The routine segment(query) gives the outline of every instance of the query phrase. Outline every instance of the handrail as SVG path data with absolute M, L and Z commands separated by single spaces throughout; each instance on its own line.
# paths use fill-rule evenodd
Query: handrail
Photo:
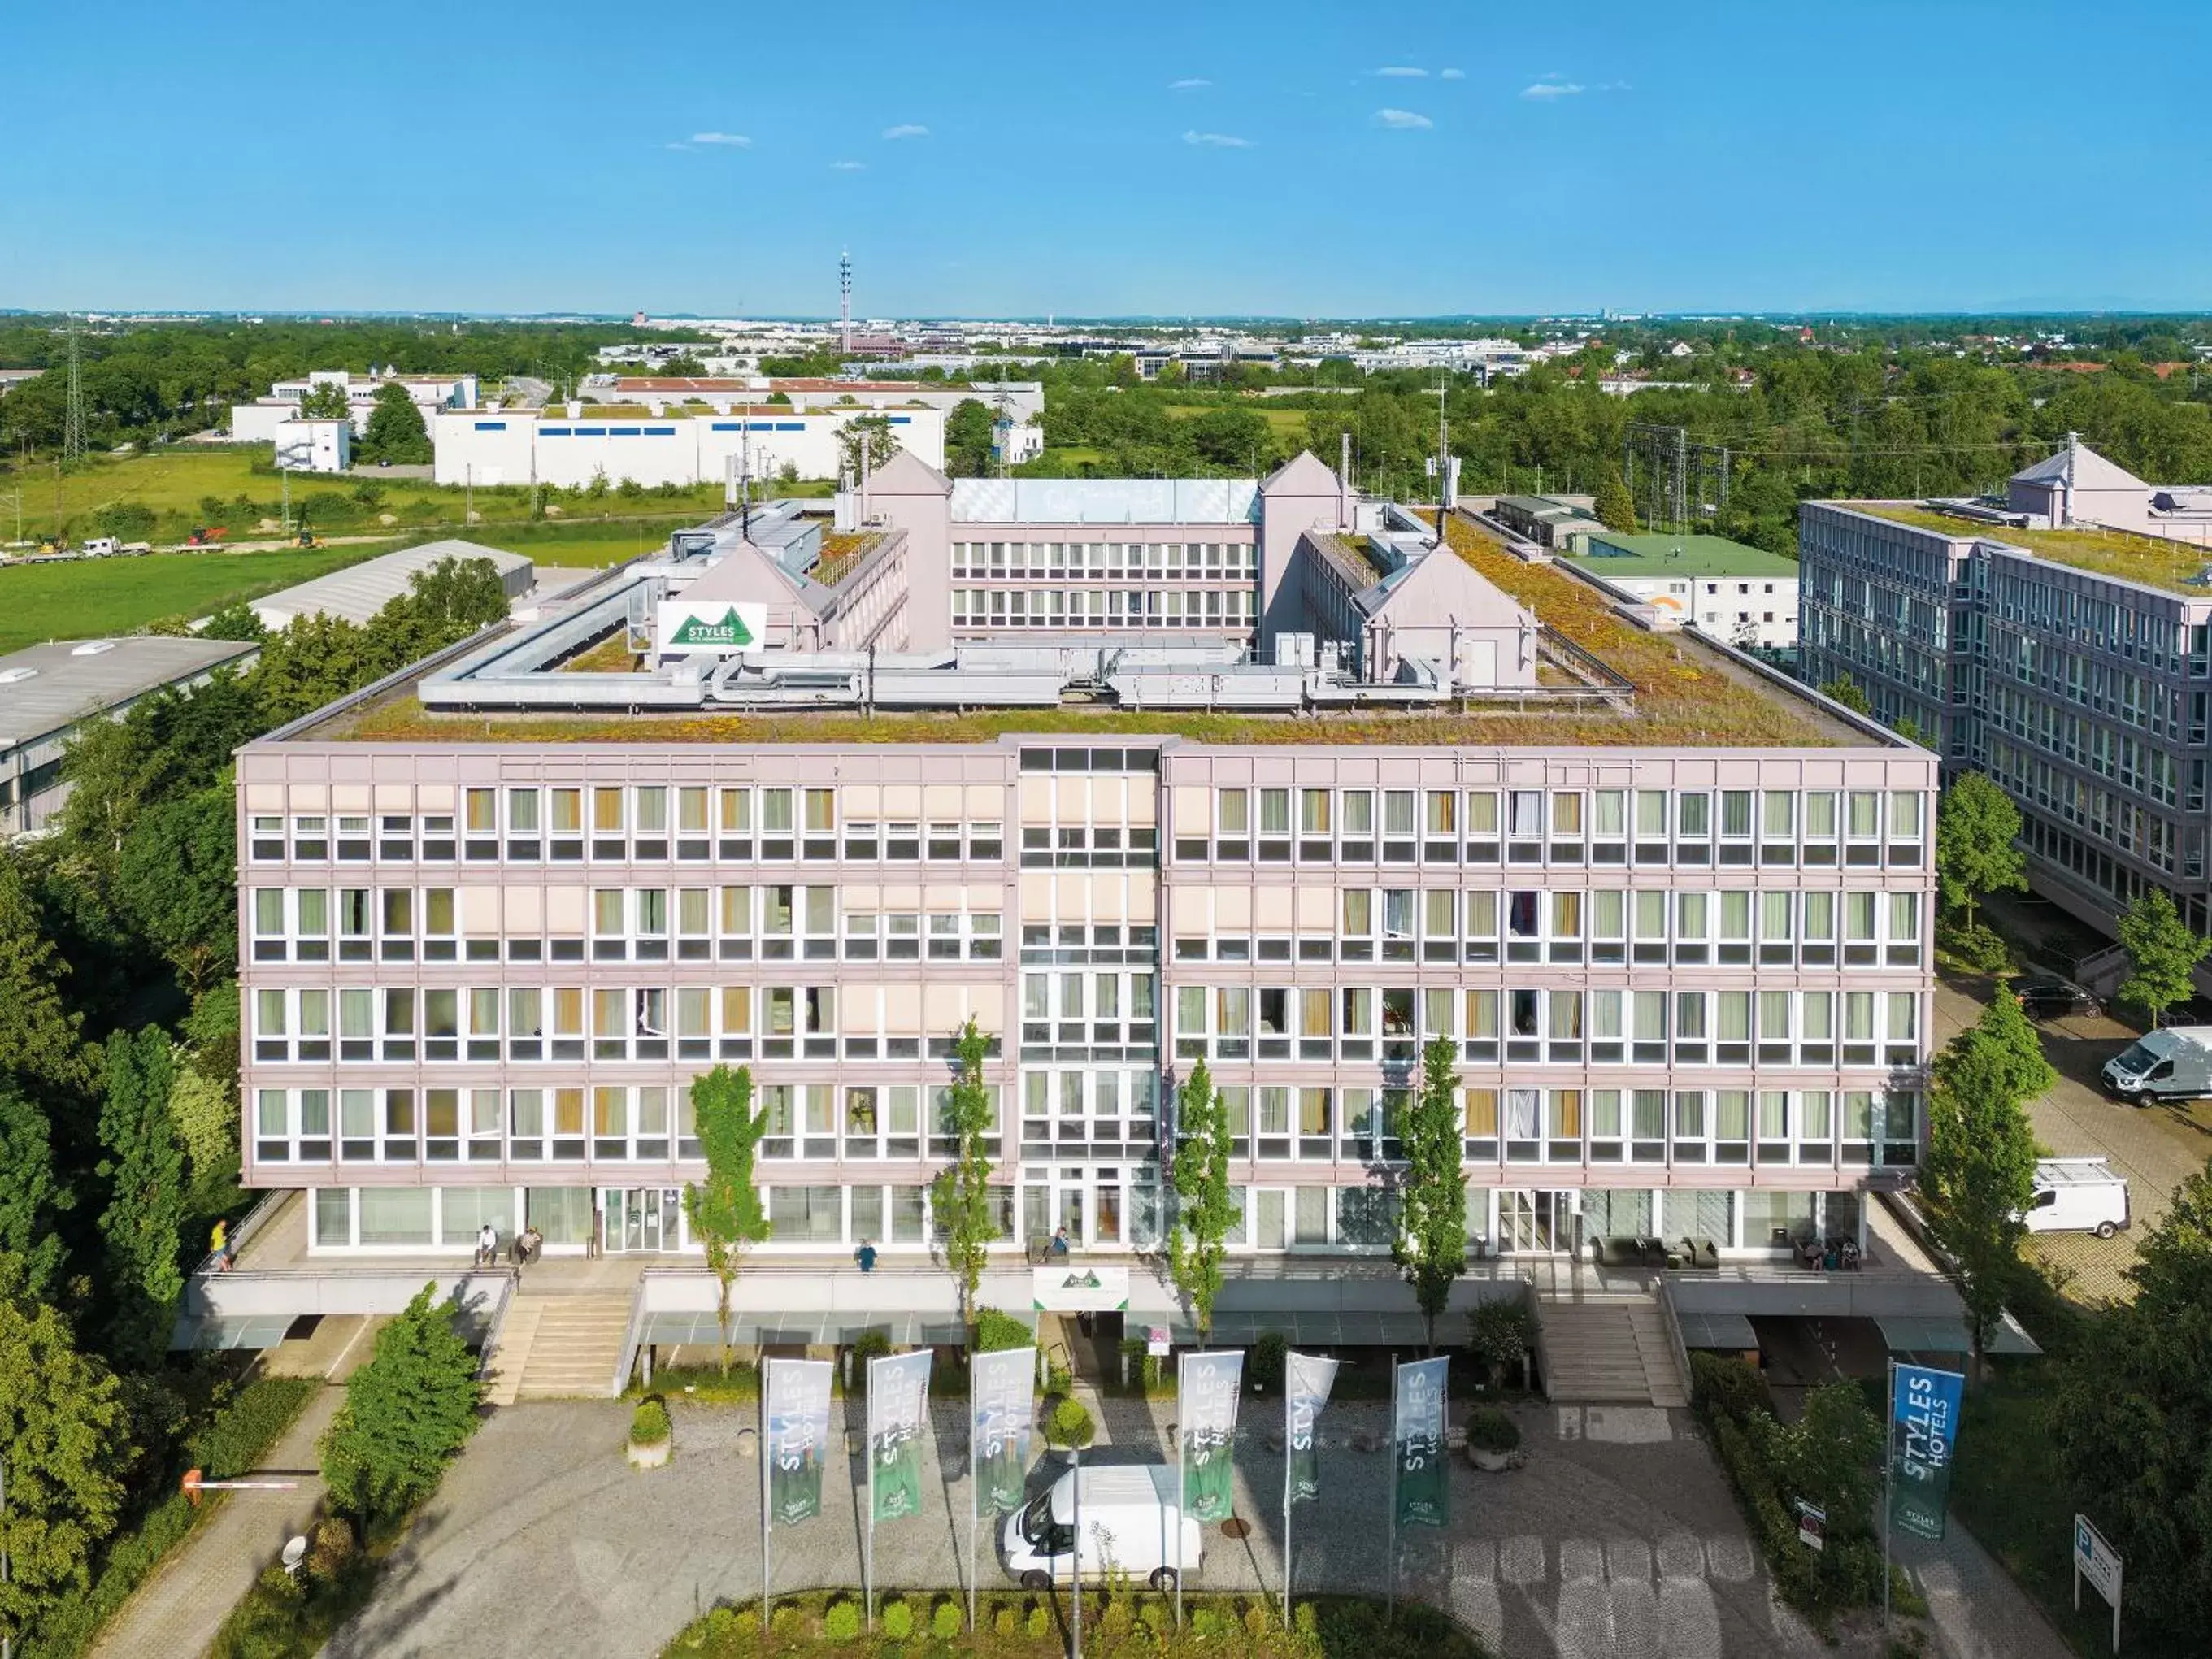
M 1668 1335 L 1686 1401 L 1691 1398 L 1692 1379 L 1686 1342 L 1674 1304 L 1669 1282 L 1662 1272 L 1657 1276 L 1656 1297 L 1664 1328 Z
M 623 1392 L 635 1364 L 646 1320 L 644 1275 L 641 1274 L 639 1281 L 634 1288 L 629 1318 L 610 1389 L 610 1397 L 619 1398 Z
M 264 1226 L 292 1196 L 290 1190 L 279 1188 L 264 1194 L 241 1220 L 235 1232 L 228 1236 L 229 1251 L 234 1260 L 249 1240 Z M 192 1270 L 194 1274 L 207 1274 L 220 1271 L 216 1253 L 210 1250 Z
M 519 1291 L 519 1273 L 512 1267 L 503 1273 L 503 1289 L 487 1323 L 484 1340 L 481 1350 L 477 1376 L 479 1380 L 488 1379 L 502 1337 L 504 1324 Z

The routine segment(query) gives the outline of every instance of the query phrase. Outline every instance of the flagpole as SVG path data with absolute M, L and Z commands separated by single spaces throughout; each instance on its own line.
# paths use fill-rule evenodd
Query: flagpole
M 867 1512 L 862 1566 L 866 1626 L 872 1631 L 872 1563 L 875 1522 L 875 1450 L 872 1436 L 868 1431 L 869 1410 L 864 1406 L 865 1498 Z M 863 1362 L 863 1378 L 866 1401 L 872 1407 L 876 1395 L 872 1370 L 875 1362 L 872 1358 Z
M 1396 1435 L 1400 1370 L 1394 1359 L 1392 1372 L 1391 1407 L 1388 1426 L 1388 1448 L 1391 1460 L 1391 1478 L 1388 1486 L 1389 1518 L 1388 1545 L 1389 1557 L 1386 1606 L 1386 1628 L 1394 1620 L 1398 1573 L 1397 1531 L 1398 1484 L 1401 1477 L 1400 1449 Z
M 769 1407 L 768 1370 L 776 1362 L 764 1360 L 762 1369 L 759 1448 L 761 1473 L 762 1610 L 761 1628 L 764 1642 L 770 1626 L 772 1608 L 770 1599 L 770 1504 Z
M 1188 1436 L 1187 1421 L 1189 1402 L 1184 1375 L 1189 1356 L 1186 1353 L 1178 1356 L 1176 1444 L 1177 1458 L 1177 1494 L 1176 1537 L 1176 1623 L 1180 1630 L 1183 1618 L 1182 1583 L 1184 1528 L 1188 1508 L 1188 1483 L 1185 1454 Z
M 1883 1630 L 1887 1639 L 1891 1622 L 1891 1561 L 1893 1493 L 1893 1489 L 1896 1426 L 1895 1407 L 1895 1383 L 1896 1363 L 1893 1355 L 1888 1363 L 1888 1384 L 1885 1404 L 1885 1458 L 1882 1543 L 1883 1552 Z
M 978 1540 L 980 1529 L 980 1425 L 976 1410 L 976 1356 L 972 1352 L 969 1355 L 969 1469 L 971 1489 L 971 1518 L 968 1591 L 969 1626 L 972 1634 L 975 1630 L 977 1617 Z
M 1283 1620 L 1285 1632 L 1292 1629 L 1291 1604 L 1292 1497 L 1291 1492 L 1291 1472 L 1296 1455 L 1295 1436 L 1293 1364 L 1286 1359 L 1285 1397 L 1285 1462 L 1283 1494 Z

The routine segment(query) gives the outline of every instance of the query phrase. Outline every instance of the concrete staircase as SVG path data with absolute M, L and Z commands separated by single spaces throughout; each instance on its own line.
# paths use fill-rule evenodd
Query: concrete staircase
M 520 1294 L 510 1306 L 488 1376 L 487 1402 L 498 1407 L 534 1399 L 605 1397 L 609 1394 L 631 1318 L 631 1297 L 625 1294 Z
M 1687 1405 L 1687 1383 L 1680 1372 L 1656 1294 L 1628 1292 L 1569 1298 L 1538 1298 L 1539 1352 L 1548 1397 L 1561 1403 L 1632 1404 L 1679 1407 Z

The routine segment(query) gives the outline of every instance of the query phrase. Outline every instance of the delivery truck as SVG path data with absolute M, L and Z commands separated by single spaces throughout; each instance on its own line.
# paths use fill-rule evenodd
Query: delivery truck
M 2212 1026 L 2175 1026 L 2151 1031 L 2106 1064 L 2102 1074 L 2106 1085 L 2119 1097 L 2138 1106 L 2153 1101 L 2185 1100 L 2212 1096 Z
M 2035 1169 L 2033 1200 L 2021 1216 L 2029 1232 L 2087 1231 L 2107 1239 L 2132 1224 L 2125 1179 L 2113 1172 L 2103 1157 L 2039 1160 Z
M 1176 1468 L 1162 1464 L 1090 1466 L 1063 1474 L 1023 1508 L 1008 1516 L 1001 1534 L 1006 1570 L 1027 1589 L 1040 1591 L 1070 1576 L 1077 1564 L 1076 1530 L 1080 1513 L 1080 1574 L 1093 1581 L 1121 1575 L 1161 1591 L 1173 1589 L 1179 1576 L 1198 1569 L 1202 1547 L 1201 1528 L 1181 1511 Z

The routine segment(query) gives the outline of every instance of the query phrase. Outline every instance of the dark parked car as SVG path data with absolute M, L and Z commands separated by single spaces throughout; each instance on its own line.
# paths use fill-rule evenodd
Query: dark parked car
M 2099 999 L 2086 988 L 2059 977 L 2017 981 L 2010 987 L 2030 1018 L 2040 1020 L 2100 1012 L 2102 1006 Z

